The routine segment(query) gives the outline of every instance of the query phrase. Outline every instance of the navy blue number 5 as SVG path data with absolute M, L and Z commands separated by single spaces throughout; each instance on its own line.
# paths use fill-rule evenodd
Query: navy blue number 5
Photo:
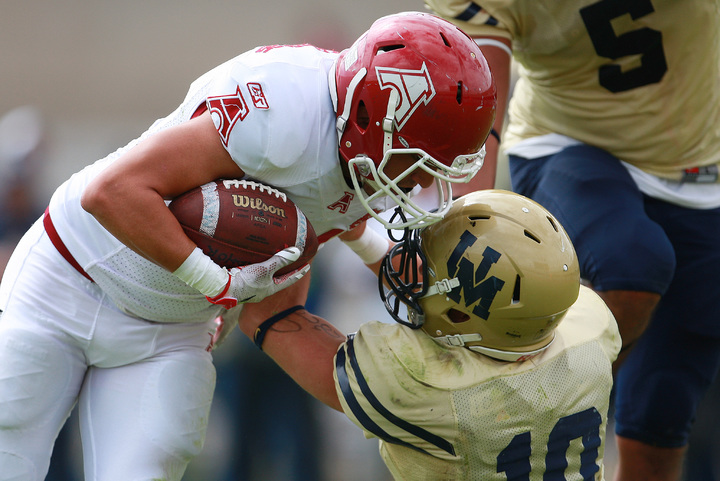
M 543 481 L 565 481 L 565 471 L 568 466 L 567 453 L 571 441 L 580 438 L 584 449 L 580 455 L 580 474 L 583 480 L 591 481 L 599 468 L 597 464 L 598 451 L 601 441 L 600 437 L 601 415 L 595 408 L 590 408 L 581 412 L 564 417 L 558 420 L 548 438 Z M 531 432 L 525 432 L 515 436 L 505 449 L 497 456 L 497 473 L 504 472 L 509 481 L 528 481 L 531 470 L 530 458 L 531 454 Z
M 662 44 L 662 35 L 659 31 L 645 27 L 616 35 L 611 22 L 615 18 L 629 14 L 634 21 L 655 11 L 650 0 L 602 0 L 581 9 L 580 13 L 597 54 L 601 56 L 615 61 L 623 57 L 634 55 L 640 55 L 640 66 L 623 72 L 620 65 L 612 63 L 600 67 L 598 74 L 600 85 L 612 92 L 616 93 L 659 82 L 667 70 L 667 64 Z

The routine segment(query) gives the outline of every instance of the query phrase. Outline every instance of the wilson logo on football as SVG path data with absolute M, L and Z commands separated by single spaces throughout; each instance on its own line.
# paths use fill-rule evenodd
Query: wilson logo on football
M 420 70 L 415 70 L 380 67 L 376 67 L 376 74 L 378 78 L 381 89 L 392 89 L 396 90 L 400 97 L 400 101 L 395 111 L 395 125 L 399 132 L 421 103 L 428 104 L 430 100 L 434 97 L 436 92 L 425 63 L 424 62 Z
M 247 208 L 265 212 L 285 218 L 287 217 L 285 210 L 275 206 L 266 204 L 262 199 L 236 194 L 232 194 L 234 205 L 238 207 Z
M 234 95 L 209 97 L 207 101 L 214 124 L 219 133 L 223 143 L 227 146 L 230 134 L 233 128 L 238 121 L 242 121 L 249 113 L 249 109 L 247 104 L 243 97 L 239 85 Z

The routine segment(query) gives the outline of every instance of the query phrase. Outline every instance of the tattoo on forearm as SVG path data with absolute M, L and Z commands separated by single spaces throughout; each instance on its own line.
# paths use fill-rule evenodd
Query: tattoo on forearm
M 339 339 L 345 339 L 345 336 L 336 328 L 326 320 L 318 316 L 305 311 L 299 311 L 292 314 L 278 323 L 272 326 L 271 329 L 276 332 L 282 332 L 287 333 L 294 332 L 298 332 L 302 330 L 304 325 L 313 330 L 323 332 L 332 337 Z
M 304 316 L 307 322 L 311 325 L 312 329 L 320 331 L 325 333 L 332 337 L 340 339 L 344 339 L 345 337 L 343 334 L 326 320 L 320 317 L 313 314 L 307 313 L 306 317 Z

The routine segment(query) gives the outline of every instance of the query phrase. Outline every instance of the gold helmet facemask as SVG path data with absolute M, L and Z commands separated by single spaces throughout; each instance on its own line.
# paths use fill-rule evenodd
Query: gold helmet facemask
M 387 309 L 396 321 L 415 329 L 421 328 L 438 342 L 453 346 L 462 346 L 500 360 L 517 361 L 533 357 L 548 347 L 554 338 L 554 331 L 578 295 L 580 282 L 578 261 L 571 241 L 559 222 L 545 209 L 530 199 L 508 191 L 487 190 L 469 194 L 456 200 L 442 221 L 417 231 L 406 232 L 404 239 L 391 250 L 381 265 L 380 292 Z M 403 307 L 407 310 L 407 320 L 400 314 Z

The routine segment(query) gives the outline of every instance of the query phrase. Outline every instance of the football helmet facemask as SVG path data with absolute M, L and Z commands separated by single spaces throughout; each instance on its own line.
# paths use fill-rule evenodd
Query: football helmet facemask
M 421 227 L 440 220 L 452 203 L 451 183 L 468 182 L 482 166 L 484 155 L 484 143 L 494 122 L 496 103 L 495 86 L 487 63 L 478 47 L 466 34 L 450 23 L 433 15 L 416 12 L 406 12 L 380 18 L 348 49 L 341 52 L 330 80 L 337 117 L 337 130 L 341 160 L 347 162 L 354 189 L 368 212 L 387 228 L 400 229 Z M 420 168 L 435 178 L 438 200 L 437 205 L 426 209 L 411 199 L 411 194 L 397 184 Z M 405 211 L 406 216 L 396 216 L 397 222 L 392 223 L 380 217 L 370 206 L 371 201 L 387 195 Z M 395 154 L 412 154 L 417 161 L 398 175 L 388 175 L 386 168 Z
M 486 190 L 469 194 L 457 199 L 443 220 L 424 229 L 413 231 L 391 250 L 382 263 L 380 281 L 380 292 L 387 309 L 396 321 L 413 328 L 421 328 L 437 341 L 454 346 L 463 346 L 499 360 L 516 361 L 531 358 L 546 349 L 554 338 L 554 331 L 578 296 L 580 283 L 579 266 L 575 251 L 570 239 L 558 221 L 545 209 L 530 199 L 508 191 Z M 401 318 L 401 306 L 407 309 L 407 321 Z

